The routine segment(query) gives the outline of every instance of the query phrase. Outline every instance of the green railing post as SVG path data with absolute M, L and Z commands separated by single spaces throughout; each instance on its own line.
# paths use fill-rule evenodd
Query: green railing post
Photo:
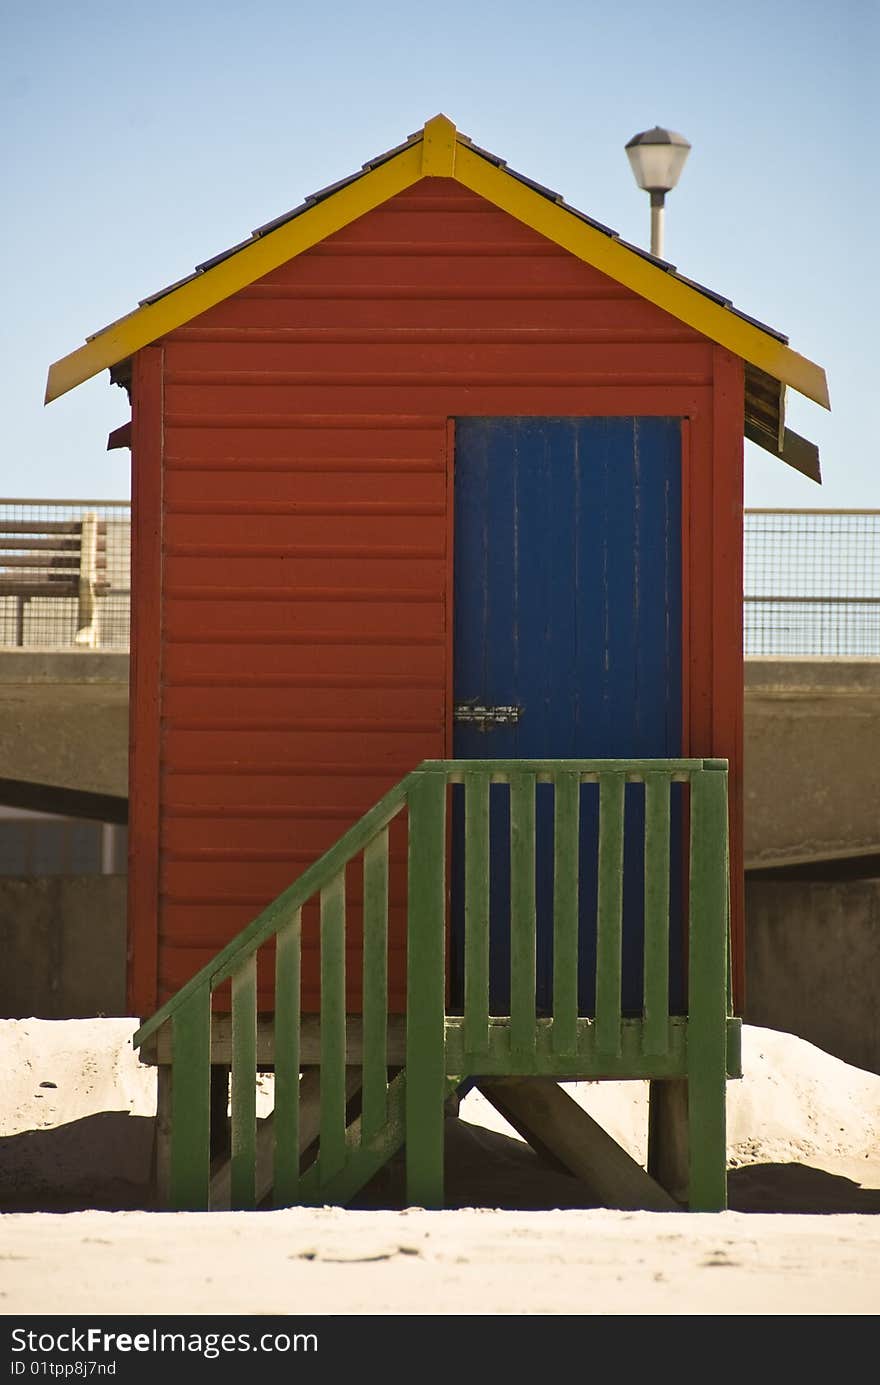
M 728 885 L 728 810 L 726 769 L 710 762 L 691 778 L 691 835 L 688 1058 L 689 1203 L 691 1211 L 723 1211 L 727 1204 L 726 1151 L 726 1060 Z
M 443 1206 L 444 1175 L 445 1027 L 445 937 L 446 775 L 444 766 L 440 772 L 426 772 L 418 777 L 409 794 L 409 860 L 408 873 L 406 1153 L 407 1195 L 409 1203 L 435 1209 Z
M 364 901 L 363 922 L 363 988 L 362 1011 L 363 1037 L 363 1082 L 361 1127 L 362 1141 L 367 1142 L 379 1133 L 387 1118 L 387 1077 L 388 980 L 387 976 L 389 845 L 388 829 L 384 828 L 364 849 L 363 862 Z
M 346 1148 L 346 1015 L 345 992 L 345 871 L 344 867 L 321 892 L 320 939 L 321 989 L 320 1074 L 320 1120 L 319 1175 L 322 1183 L 335 1176 L 344 1167 Z
M 561 771 L 554 778 L 553 986 L 553 1017 L 552 1040 L 554 1052 L 560 1055 L 574 1055 L 577 1044 L 578 982 L 580 776 L 578 772 Z
M 536 1048 L 536 881 L 535 805 L 536 783 L 534 774 L 525 771 L 510 773 L 510 826 L 511 882 L 510 917 L 511 939 L 511 1047 L 513 1053 L 525 1056 L 534 1055 Z
M 207 1210 L 209 1202 L 210 1162 L 210 1087 L 211 991 L 207 984 L 191 994 L 186 1004 L 175 1013 L 172 1022 L 172 1062 L 170 1196 L 172 1210 Z
M 671 784 L 668 774 L 658 772 L 645 774 L 644 893 L 644 958 L 643 1003 L 644 1010 L 643 1051 L 650 1055 L 663 1055 L 669 1050 L 669 945 Z
M 464 965 L 464 1044 L 467 1051 L 479 1055 L 488 1051 L 489 1029 L 490 952 L 489 947 L 489 840 L 490 785 L 488 774 L 477 771 L 466 773 L 464 785 L 465 836 Z
M 275 1207 L 291 1206 L 296 1202 L 299 1185 L 299 1107 L 301 984 L 301 910 L 296 910 L 292 919 L 279 928 L 276 945 L 274 1037 L 275 1070 L 274 1125 L 274 1184 L 273 1197 Z
M 600 1053 L 618 1056 L 621 1050 L 622 929 L 625 774 L 617 771 L 602 772 L 600 780 L 598 867 L 596 1022 L 597 1046 Z
M 232 975 L 232 1063 L 231 1086 L 231 1161 L 230 1200 L 232 1209 L 252 1210 L 255 1200 L 256 1142 L 256 1043 L 257 1021 L 257 953 L 252 953 Z

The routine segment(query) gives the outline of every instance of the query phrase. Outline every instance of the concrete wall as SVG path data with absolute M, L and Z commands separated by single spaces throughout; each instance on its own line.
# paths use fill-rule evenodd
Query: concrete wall
M 745 857 L 748 870 L 880 851 L 880 659 L 749 658 L 745 668 Z M 0 763 L 3 777 L 122 796 L 127 793 L 128 749 L 128 655 L 86 650 L 59 651 L 0 650 Z
M 86 650 L 64 652 L 8 649 L 0 650 L 0 764 L 2 777 L 71 788 L 100 794 L 127 795 L 128 768 L 128 654 Z
M 32 878 L 0 878 L 0 933 L 3 939 L 3 963 L 0 969 L 0 1017 L 54 1019 L 126 1015 L 126 876 L 93 875 Z
M 880 853 L 880 659 L 792 658 L 749 658 L 745 668 L 745 868 L 749 869 Z
M 880 1009 L 878 991 L 880 979 L 880 879 L 841 882 L 748 881 L 746 889 L 746 1022 L 796 1034 L 848 1063 L 880 1074 Z
M 745 785 L 747 866 L 754 869 L 880 852 L 880 659 L 750 659 L 746 661 Z M 747 1021 L 799 1034 L 846 1061 L 880 1072 L 880 1023 L 877 1000 L 880 953 L 880 881 L 820 883 L 751 880 L 747 886 Z M 125 1014 L 125 878 L 97 877 L 0 880 L 0 924 L 6 948 L 0 978 L 0 1016 L 68 1017 Z M 88 651 L 49 652 L 10 650 L 0 652 L 0 762 L 5 776 L 112 794 L 127 793 L 128 655 Z

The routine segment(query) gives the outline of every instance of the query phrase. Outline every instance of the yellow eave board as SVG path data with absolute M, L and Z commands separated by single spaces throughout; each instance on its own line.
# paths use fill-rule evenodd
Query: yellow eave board
M 603 232 L 588 225 L 566 209 L 544 197 L 461 143 L 456 156 L 455 179 L 546 237 L 709 338 L 825 407 L 830 407 L 825 370 L 732 311 L 720 305 Z
M 154 303 L 148 304 L 114 323 L 78 349 L 50 366 L 45 398 L 47 403 L 216 305 L 411 186 L 423 176 L 420 141 L 267 235 L 255 240 L 214 267 L 196 276 Z
M 825 370 L 749 322 L 552 201 L 482 155 L 456 135 L 454 124 L 442 115 L 427 122 L 420 138 L 311 208 L 166 295 L 123 318 L 50 368 L 46 392 L 47 403 L 214 306 L 427 176 L 450 177 L 585 262 L 706 336 L 824 407 L 830 408 Z

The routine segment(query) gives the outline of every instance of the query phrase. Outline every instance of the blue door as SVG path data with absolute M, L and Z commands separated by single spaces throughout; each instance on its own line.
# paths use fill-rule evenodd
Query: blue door
M 679 418 L 469 418 L 455 422 L 454 677 L 455 758 L 649 758 L 681 755 L 681 503 Z M 494 1014 L 509 1014 L 509 817 L 506 786 L 491 787 L 490 1008 Z M 625 805 L 623 1010 L 634 1015 L 641 1010 L 643 897 L 643 789 L 628 784 Z M 592 1014 L 595 979 L 596 856 L 598 829 L 598 786 L 586 785 L 581 789 L 579 1012 Z M 552 788 L 538 785 L 536 810 L 537 1012 L 550 1013 L 552 1000 Z M 453 804 L 452 929 L 452 992 L 460 1002 L 462 979 L 462 804 Z M 671 1002 L 682 1002 L 680 932 L 671 927 Z M 671 870 L 672 919 L 681 900 L 679 872 Z M 510 709 L 481 719 L 471 708 Z

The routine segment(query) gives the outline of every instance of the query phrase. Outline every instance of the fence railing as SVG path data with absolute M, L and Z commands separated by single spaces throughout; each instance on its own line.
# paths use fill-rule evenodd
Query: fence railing
M 880 510 L 745 510 L 744 559 L 744 651 L 746 655 L 880 656 Z M 98 648 L 129 649 L 130 597 L 130 502 L 0 500 L 0 522 L 79 519 L 88 511 L 96 512 L 106 531 L 109 591 L 97 598 Z M 78 608 L 74 598 L 50 597 L 0 597 L 0 644 L 64 648 L 75 642 Z
M 408 1200 L 426 1206 L 443 1205 L 443 1108 L 447 1094 L 472 1074 L 688 1077 L 691 1130 L 691 1207 L 724 1206 L 724 1092 L 729 991 L 727 787 L 726 761 L 426 761 L 390 792 L 134 1034 L 134 1046 L 166 1039 L 165 1061 L 171 1063 L 171 1201 L 176 1208 L 255 1207 L 273 1190 L 275 1206 L 347 1201 L 405 1140 Z M 510 1014 L 490 1013 L 490 785 L 508 785 L 511 872 L 502 911 L 509 922 Z M 624 1015 L 621 997 L 626 786 L 643 785 L 643 811 L 638 818 L 643 879 L 643 981 L 641 1015 Z M 539 1014 L 536 1002 L 536 790 L 552 785 L 553 979 L 551 1014 Z M 449 785 L 464 785 L 464 1005 L 447 1001 L 447 866 L 450 843 Z M 388 837 L 396 818 L 406 831 L 406 1017 L 389 1014 L 389 903 L 396 862 Z M 227 1172 L 211 1168 L 211 1066 L 231 1060 L 231 1157 Z M 578 1006 L 579 942 L 584 933 L 581 870 L 594 874 L 596 951 L 594 1005 Z M 321 998 L 317 1028 L 302 1007 L 304 909 L 317 900 Z M 680 915 L 672 921 L 669 881 L 686 855 L 673 829 L 673 785 L 685 785 L 690 826 L 687 875 Z M 688 920 L 686 1017 L 670 1014 L 670 931 Z M 598 785 L 597 849 L 588 862 L 577 845 L 583 785 Z M 274 1069 L 274 1113 L 256 1127 L 256 1086 L 260 1065 Z M 356 956 L 363 994 L 357 1014 L 349 1013 L 346 971 Z
M 131 533 L 129 501 L 0 499 L 0 532 L 4 533 L 0 559 L 0 588 L 6 586 L 8 595 L 0 592 L 0 646 L 64 649 L 81 644 L 84 624 L 90 626 L 90 647 L 125 651 L 129 649 Z M 61 580 L 70 564 L 57 551 L 66 541 L 77 548 L 76 560 L 79 565 L 79 531 L 84 522 L 98 528 L 100 579 L 88 593 L 64 591 L 72 585 Z M 23 576 L 46 568 L 46 579 L 28 591 Z M 89 608 L 84 612 L 84 594 Z
M 744 646 L 746 655 L 880 656 L 880 510 L 796 510 L 748 509 L 745 513 L 744 566 Z

